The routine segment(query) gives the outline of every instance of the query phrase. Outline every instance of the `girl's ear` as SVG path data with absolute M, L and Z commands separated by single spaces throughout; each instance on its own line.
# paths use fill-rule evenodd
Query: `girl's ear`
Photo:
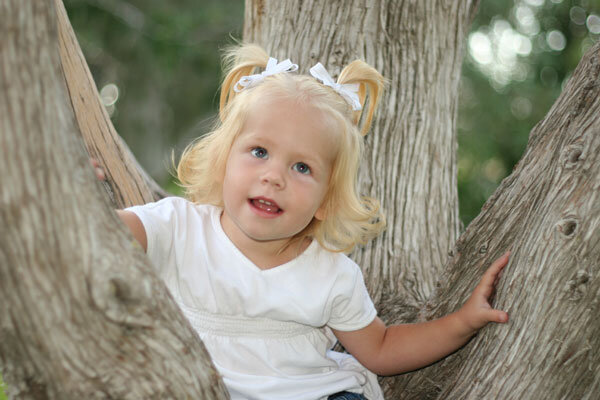
M 322 221 L 325 219 L 326 215 L 325 204 L 323 203 L 315 213 L 314 217 L 318 220 L 321 221 Z

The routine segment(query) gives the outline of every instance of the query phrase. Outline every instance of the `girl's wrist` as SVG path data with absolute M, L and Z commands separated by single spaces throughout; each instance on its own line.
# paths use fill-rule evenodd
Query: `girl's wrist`
M 463 305 L 460 309 L 449 315 L 454 318 L 455 331 L 459 336 L 463 337 L 468 340 L 468 339 L 476 334 L 479 329 L 472 324 L 469 317 L 468 312 Z

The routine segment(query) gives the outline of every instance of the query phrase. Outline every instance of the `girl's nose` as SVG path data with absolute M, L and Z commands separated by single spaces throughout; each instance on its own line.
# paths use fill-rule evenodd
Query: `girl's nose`
M 261 183 L 266 184 L 272 185 L 278 189 L 282 189 L 285 188 L 285 179 L 283 175 L 282 168 L 275 166 L 271 165 L 271 166 L 265 169 L 261 177 Z

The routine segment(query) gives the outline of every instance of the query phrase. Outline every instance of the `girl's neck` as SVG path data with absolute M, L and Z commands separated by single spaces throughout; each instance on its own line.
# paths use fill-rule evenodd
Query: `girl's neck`
M 253 246 L 246 246 L 243 250 L 238 244 L 234 243 L 239 250 L 259 268 L 263 270 L 274 268 L 287 263 L 294 259 L 304 252 L 311 242 L 311 239 L 305 238 L 302 243 L 294 243 L 283 245 L 286 247 L 281 251 L 282 246 L 280 245 L 276 247 L 271 246 L 270 243 L 259 242 L 255 242 Z
M 259 268 L 263 270 L 271 269 L 284 264 L 292 260 L 297 257 L 305 251 L 312 241 L 310 238 L 305 237 L 299 242 L 291 238 L 262 241 L 255 240 L 243 234 L 237 230 L 229 228 L 222 215 L 220 220 L 223 231 L 230 240 L 236 247 L 243 254 Z

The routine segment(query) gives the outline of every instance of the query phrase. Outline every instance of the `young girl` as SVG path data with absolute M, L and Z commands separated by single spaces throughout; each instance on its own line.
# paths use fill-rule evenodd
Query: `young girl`
M 178 177 L 186 191 L 186 199 L 173 197 L 118 212 L 149 256 L 156 269 L 207 348 L 233 399 L 383 399 L 375 374 L 393 375 L 425 366 L 456 350 L 489 321 L 507 322 L 507 313 L 490 308 L 488 300 L 500 271 L 507 262 L 508 253 L 492 265 L 465 305 L 458 311 L 440 319 L 424 323 L 386 327 L 378 317 L 366 289 L 360 268 L 343 253 L 379 234 L 384 225 L 376 201 L 359 197 L 355 184 L 363 136 L 369 129 L 384 81 L 381 74 L 360 60 L 345 66 L 336 84 L 319 63 L 311 69 L 312 76 L 299 75 L 290 60 L 278 63 L 257 46 L 243 44 L 228 53 L 229 71 L 222 86 L 219 127 L 185 149 L 177 169 Z M 338 339 L 350 355 L 331 351 Z M 265 69 L 261 74 L 251 74 L 256 69 Z

